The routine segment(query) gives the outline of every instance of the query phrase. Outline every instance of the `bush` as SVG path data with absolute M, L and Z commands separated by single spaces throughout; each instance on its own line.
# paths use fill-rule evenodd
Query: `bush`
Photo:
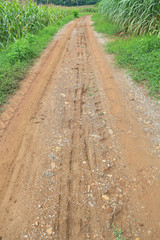
M 77 18 L 79 17 L 79 11 L 78 10 L 74 10 L 73 13 L 74 17 Z

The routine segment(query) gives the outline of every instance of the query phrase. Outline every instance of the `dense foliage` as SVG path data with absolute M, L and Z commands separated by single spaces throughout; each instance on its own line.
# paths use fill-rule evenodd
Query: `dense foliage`
M 149 32 L 151 34 L 159 34 L 160 30 L 160 1 L 158 0 L 102 0 L 100 4 L 99 5 L 99 9 L 102 14 L 104 14 L 110 18 L 113 22 L 122 26 L 124 31 L 126 32 L 139 34 L 141 35 Z
M 1 107 L 7 100 L 9 94 L 13 94 L 19 85 L 19 80 L 23 79 L 24 75 L 31 64 L 35 58 L 39 56 L 43 48 L 45 48 L 48 43 L 59 29 L 62 25 L 70 21 L 76 16 L 77 10 L 73 9 L 56 7 L 52 6 L 38 6 L 32 1 L 23 1 L 22 4 L 20 0 L 4 1 L 0 0 L 0 110 L 1 112 Z
M 39 4 L 52 4 L 66 6 L 76 6 L 87 5 L 91 5 L 95 4 L 100 0 L 34 0 Z
M 42 49 L 46 47 L 48 43 L 53 37 L 54 34 L 59 30 L 61 26 L 75 18 L 74 17 L 73 15 L 70 15 L 56 22 L 56 23 L 48 26 L 39 31 L 37 35 L 29 34 L 26 36 L 16 40 L 16 41 L 2 49 L 1 48 L 0 59 L 0 113 L 1 111 L 1 106 L 7 101 L 8 97 L 8 95 L 13 94 L 19 85 L 19 81 L 24 78 L 24 76 L 34 59 L 38 57 L 41 53 Z
M 15 40 L 27 35 L 29 33 L 33 34 L 37 34 L 40 29 L 44 28 L 44 27 L 54 23 L 58 20 L 63 18 L 70 14 L 72 10 L 65 8 L 56 7 L 50 6 L 51 7 L 45 6 L 37 6 L 36 3 L 35 3 L 31 1 L 27 1 L 26 4 L 20 4 L 18 0 L 8 1 L 4 1 L 0 0 L 0 47 L 1 47 L 14 41 Z

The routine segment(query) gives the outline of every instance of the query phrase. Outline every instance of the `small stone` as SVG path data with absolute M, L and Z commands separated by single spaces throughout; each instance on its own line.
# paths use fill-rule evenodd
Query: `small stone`
M 51 163 L 51 168 L 54 169 L 55 167 L 56 166 L 54 162 Z
M 106 195 L 102 195 L 102 198 L 107 201 L 109 200 L 109 197 Z
M 52 153 L 50 153 L 49 156 L 50 159 L 54 159 L 55 157 L 56 156 Z
M 108 174 L 106 175 L 111 178 L 112 178 L 112 175 Z
M 160 144 L 154 149 L 159 150 L 160 148 Z
M 139 224 L 142 228 L 144 225 L 143 223 L 139 223 Z
M 108 132 L 110 135 L 113 135 L 113 130 L 111 129 L 109 129 Z
M 86 161 L 81 162 L 84 164 L 86 164 Z
M 138 238 L 134 239 L 136 240 L 140 240 L 139 236 Z
M 62 97 L 66 97 L 66 95 L 62 93 L 61 95 Z
M 53 234 L 52 233 L 52 227 L 48 228 L 50 229 L 47 229 L 46 233 L 49 235 Z
M 100 138 L 100 136 L 98 135 L 92 134 L 89 136 L 96 138 Z
M 89 203 L 89 204 L 92 208 L 94 205 L 90 202 Z
M 121 193 L 122 193 L 122 190 L 119 188 L 116 189 Z
M 61 147 L 56 147 L 55 150 L 56 152 L 61 151 Z
M 106 160 L 102 160 L 102 162 L 106 163 Z
M 38 226 L 39 224 L 39 222 L 35 222 L 35 226 Z

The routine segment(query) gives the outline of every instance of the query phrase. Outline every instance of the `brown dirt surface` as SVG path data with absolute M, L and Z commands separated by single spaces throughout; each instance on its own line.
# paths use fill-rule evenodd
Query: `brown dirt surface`
M 134 99 L 138 98 L 130 85 L 126 83 L 124 75 L 114 67 L 99 42 L 90 24 L 90 16 L 85 16 L 68 24 L 49 45 L 22 84 L 21 88 L 6 107 L 0 117 L 0 239 L 5 240 L 28 239 L 36 240 L 43 239 L 66 240 L 95 240 L 109 240 L 116 239 L 113 229 L 113 225 L 122 230 L 121 239 L 160 240 L 160 165 L 159 156 L 160 152 L 159 131 L 148 131 L 152 128 L 159 129 L 159 122 L 151 116 L 147 116 L 147 123 L 140 121 L 140 114 Z M 136 100 L 139 108 L 143 108 L 140 101 Z M 155 108 L 155 116 L 159 110 Z

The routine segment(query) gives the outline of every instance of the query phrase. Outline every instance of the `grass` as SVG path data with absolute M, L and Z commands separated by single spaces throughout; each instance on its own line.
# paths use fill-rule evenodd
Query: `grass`
M 52 37 L 59 29 L 63 25 L 74 18 L 74 17 L 78 17 L 78 10 L 63 7 L 56 7 L 52 5 L 45 6 L 45 5 L 38 6 L 33 0 L 26 1 L 25 4 L 21 1 L 17 0 L 10 0 L 6 1 L 0 0 L 0 68 L 0 108 L 8 100 L 8 95 L 13 94 L 18 87 L 19 86 L 19 82 L 24 76 L 26 74 L 29 67 L 33 62 L 35 58 L 39 56 L 43 48 L 45 48 L 48 43 L 52 38 Z
M 33 0 L 25 1 L 25 4 L 18 0 L 8 0 L 6 1 L 0 0 L 0 47 L 4 47 L 4 46 L 8 45 L 16 40 L 26 36 L 29 33 L 34 34 L 38 34 L 39 30 L 40 30 L 49 25 L 56 24 L 54 23 L 58 20 L 70 15 L 73 10 L 69 8 L 66 8 L 56 7 L 52 5 L 46 6 L 44 5 L 38 6 Z
M 23 79 L 29 68 L 35 59 L 39 56 L 42 51 L 47 45 L 52 38 L 55 33 L 66 23 L 72 20 L 75 16 L 71 15 L 58 21 L 53 25 L 48 26 L 39 31 L 37 35 L 35 35 L 28 33 L 25 37 L 15 40 L 15 42 L 6 47 L 1 50 L 0 55 L 0 109 L 8 100 L 8 96 L 14 93 L 17 88 L 18 88 L 20 79 Z
M 107 16 L 99 14 L 100 13 L 97 13 L 92 16 L 92 21 L 94 22 L 93 26 L 94 25 L 96 31 L 102 33 L 104 33 L 108 35 L 118 35 L 121 31 L 121 27 L 115 24 L 113 24 L 113 22 L 109 20 L 109 18 Z
M 123 233 L 124 232 L 120 229 L 119 229 L 113 225 L 112 226 L 115 237 L 115 240 L 125 240 L 122 235 Z
M 118 64 L 122 67 L 128 68 L 133 79 L 137 81 L 138 83 L 142 83 L 146 85 L 149 89 L 150 90 L 150 94 L 156 96 L 160 95 L 160 39 L 156 36 L 140 36 L 138 37 L 132 37 L 125 39 L 119 39 L 113 42 L 108 43 L 108 44 L 107 48 L 110 53 L 115 53 L 116 55 L 116 60 Z
M 108 43 L 106 48 L 109 53 L 114 53 L 115 55 L 116 61 L 120 67 L 123 67 L 128 69 L 133 79 L 139 83 L 145 84 L 149 90 L 151 95 L 159 98 L 160 94 L 160 53 L 159 55 L 160 49 L 160 38 L 156 35 L 145 35 L 141 36 L 135 35 L 127 35 L 121 32 L 121 28 L 118 24 L 117 27 L 106 17 L 97 13 L 96 15 L 92 17 L 92 20 L 96 22 L 94 23 L 95 27 L 95 30 L 108 35 L 113 36 L 115 40 Z M 124 37 L 118 37 L 122 35 Z
M 135 33 L 139 35 L 142 35 L 148 33 L 155 34 L 159 34 L 160 30 L 160 7 L 159 0 L 102 0 L 99 4 L 99 11 L 110 19 L 116 24 L 118 24 L 122 26 L 124 31 L 128 33 Z
M 78 8 L 80 13 L 81 13 L 84 14 L 82 13 L 92 14 L 97 12 L 98 10 L 98 8 L 97 7 L 93 5 L 92 7 L 88 6 L 83 6 Z
M 98 88 L 94 89 L 95 88 L 95 83 L 94 82 L 92 87 L 91 86 L 89 86 L 86 89 L 88 91 L 88 96 L 94 96 L 94 93 L 95 93 L 99 91 L 99 89 Z M 93 88 L 92 88 L 93 87 Z

